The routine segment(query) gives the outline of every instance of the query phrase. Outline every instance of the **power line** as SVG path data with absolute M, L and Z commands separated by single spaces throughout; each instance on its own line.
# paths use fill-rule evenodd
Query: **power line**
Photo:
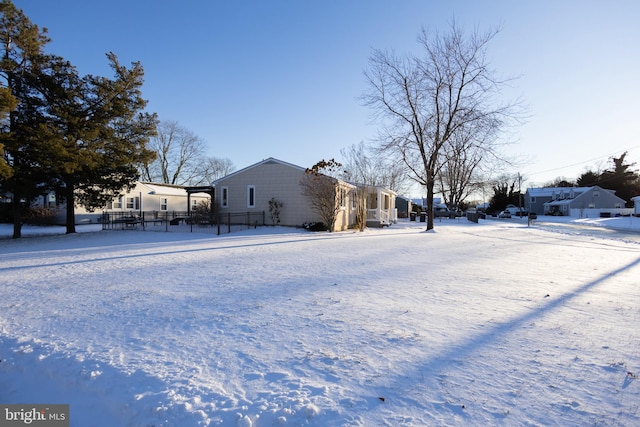
M 587 160 L 567 165 L 542 171 L 535 172 L 527 175 L 533 176 L 555 171 L 565 169 L 571 167 L 578 166 L 606 158 L 610 158 L 615 155 L 621 153 L 620 150 L 618 150 L 612 153 Z M 640 148 L 640 144 L 636 146 L 632 147 L 623 150 L 622 153 L 631 151 L 635 149 Z

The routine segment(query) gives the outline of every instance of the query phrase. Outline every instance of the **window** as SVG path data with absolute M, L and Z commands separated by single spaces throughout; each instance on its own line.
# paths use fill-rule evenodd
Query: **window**
M 221 207 L 226 208 L 228 207 L 228 187 L 222 187 L 221 190 L 222 195 L 221 196 Z
M 530 202 L 531 204 L 535 204 L 536 203 L 536 199 L 533 195 L 531 198 L 530 196 Z
M 593 190 L 593 197 L 599 197 L 599 190 Z
M 255 186 L 250 184 L 247 188 L 247 204 L 248 208 L 254 208 L 255 206 Z
M 123 199 L 123 197 L 121 196 L 112 201 L 112 205 L 111 208 L 114 209 L 122 209 Z
M 198 204 L 198 200 L 194 199 L 192 199 L 191 202 L 191 210 L 197 210 Z
M 126 209 L 139 209 L 139 197 L 127 197 L 126 200 Z
M 161 198 L 160 201 L 160 210 L 163 211 L 167 211 L 168 209 L 168 199 L 166 198 Z
M 340 188 L 339 191 L 338 198 L 339 196 L 339 205 L 342 209 L 346 208 L 346 191 L 344 188 Z

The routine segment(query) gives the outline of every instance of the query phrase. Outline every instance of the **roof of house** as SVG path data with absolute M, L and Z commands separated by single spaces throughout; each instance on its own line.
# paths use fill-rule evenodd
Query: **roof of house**
M 229 178 L 242 173 L 259 166 L 267 164 L 278 164 L 300 170 L 300 171 L 304 171 L 307 169 L 291 163 L 285 162 L 281 160 L 271 157 L 268 158 L 261 161 L 229 174 L 214 181 L 213 181 L 212 185 L 214 185 L 218 182 L 225 179 Z
M 526 190 L 529 195 L 533 197 L 551 197 L 555 193 L 565 192 L 566 193 L 572 191 L 576 194 L 582 193 L 590 189 L 592 187 L 546 187 L 542 188 L 529 188 Z
M 185 187 L 181 186 L 161 183 L 139 182 L 140 185 L 149 190 L 145 194 L 155 195 L 178 196 L 186 196 L 187 194 Z M 201 195 L 208 196 L 208 193 L 196 193 L 197 195 Z
M 304 172 L 308 169 L 306 168 L 271 157 L 246 167 L 216 180 L 211 184 L 214 186 L 221 181 L 245 172 L 256 167 L 267 164 L 277 164 L 293 168 L 302 172 Z M 342 184 L 347 186 L 356 187 L 350 183 L 340 179 L 339 180 Z
M 610 193 L 613 197 L 618 199 L 622 202 L 624 202 L 623 199 L 615 195 L 615 190 L 604 189 L 598 186 L 594 186 L 592 187 L 588 187 L 583 191 L 579 193 L 574 193 L 575 197 L 569 198 L 565 198 L 556 200 L 552 200 L 544 204 L 547 205 L 553 206 L 557 205 L 568 204 L 578 201 L 584 197 L 589 197 L 589 191 L 599 189 L 597 190 L 602 190 Z

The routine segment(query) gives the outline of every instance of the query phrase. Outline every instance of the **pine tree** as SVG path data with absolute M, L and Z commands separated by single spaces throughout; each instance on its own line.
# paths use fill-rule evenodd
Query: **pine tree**
M 637 171 L 631 169 L 636 163 L 625 164 L 625 159 L 628 152 L 624 152 L 620 157 L 612 157 L 613 168 L 605 170 L 600 177 L 600 185 L 604 188 L 612 189 L 616 191 L 616 195 L 626 201 L 628 207 L 634 206 L 630 199 L 640 193 L 640 176 Z
M 13 238 L 21 237 L 23 199 L 28 201 L 42 191 L 38 186 L 44 181 L 37 163 L 39 152 L 35 143 L 34 133 L 39 127 L 39 100 L 27 82 L 32 70 L 42 59 L 42 48 L 49 40 L 46 29 L 41 29 L 27 18 L 22 11 L 16 8 L 11 1 L 3 0 L 0 4 L 0 42 L 2 51 L 0 61 L 0 86 L 2 90 L 5 107 L 9 112 L 8 118 L 2 121 L 2 128 L 0 134 L 3 158 L 0 164 L 0 185 L 3 191 L 12 193 L 12 213 L 14 224 Z
M 113 78 L 91 76 L 79 77 L 75 68 L 59 57 L 52 60 L 48 68 L 40 71 L 38 88 L 45 97 L 47 114 L 51 119 L 40 134 L 42 146 L 51 154 L 46 168 L 56 177 L 67 206 L 66 219 L 67 233 L 75 232 L 74 205 L 81 205 L 90 210 L 102 207 L 116 196 L 125 188 L 131 188 L 138 177 L 139 164 L 151 160 L 154 153 L 146 148 L 146 144 L 155 131 L 157 123 L 156 115 L 142 112 L 147 102 L 141 98 L 144 71 L 140 63 L 133 63 L 130 69 L 120 65 L 115 55 L 110 52 L 107 56 L 115 75 Z

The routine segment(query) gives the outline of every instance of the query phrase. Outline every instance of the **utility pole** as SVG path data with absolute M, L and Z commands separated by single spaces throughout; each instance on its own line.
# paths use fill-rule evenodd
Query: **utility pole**
M 518 198 L 519 206 L 518 204 L 519 212 L 519 216 L 522 217 L 522 198 L 521 187 L 522 177 L 520 173 L 518 171 Z

